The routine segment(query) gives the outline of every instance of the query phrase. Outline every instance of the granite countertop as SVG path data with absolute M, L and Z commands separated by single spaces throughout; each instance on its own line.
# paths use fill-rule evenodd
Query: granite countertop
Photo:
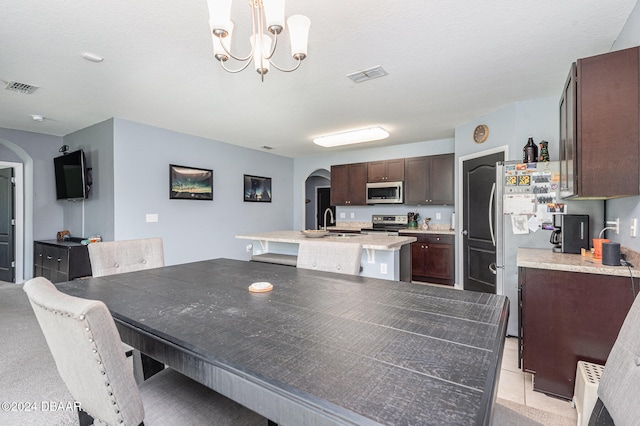
M 416 237 L 404 236 L 368 235 L 350 234 L 353 236 L 327 236 L 320 238 L 307 238 L 299 231 L 286 231 L 276 231 L 242 235 L 235 235 L 239 239 L 244 239 L 298 244 L 302 241 L 310 241 L 317 240 L 325 242 L 333 242 L 337 243 L 352 242 L 362 244 L 363 249 L 384 250 L 389 251 L 399 250 L 401 246 L 417 241 Z
M 455 230 L 450 229 L 448 225 L 446 227 L 438 229 L 430 226 L 430 228 L 426 230 L 419 228 L 408 228 L 399 230 L 399 232 L 403 233 L 426 234 L 436 234 L 451 235 L 455 235 Z
M 603 265 L 601 260 L 579 254 L 557 253 L 549 249 L 518 248 L 517 255 L 517 267 L 523 267 L 585 273 L 618 276 L 629 276 L 631 270 L 632 277 L 640 277 L 640 270 L 637 269 L 637 265 L 631 268 L 624 266 L 613 266 Z
M 455 235 L 455 230 L 450 229 L 449 224 L 431 224 L 428 230 L 424 230 L 420 227 L 416 228 L 408 228 L 400 229 L 399 232 L 405 233 L 428 234 L 436 234 Z M 335 226 L 326 227 L 328 231 L 339 232 L 359 232 L 361 229 L 372 228 L 372 222 L 337 222 Z

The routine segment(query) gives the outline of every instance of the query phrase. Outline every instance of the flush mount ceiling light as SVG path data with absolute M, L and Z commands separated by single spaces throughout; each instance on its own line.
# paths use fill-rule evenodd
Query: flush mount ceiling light
M 83 52 L 82 55 L 83 58 L 89 61 L 99 63 L 97 62 L 101 62 L 105 59 L 104 58 L 98 55 L 94 54 L 90 52 Z
M 318 145 L 325 147 L 332 147 L 351 144 L 366 142 L 384 139 L 388 137 L 389 133 L 380 127 L 371 127 L 369 128 L 361 129 L 340 133 L 314 138 L 313 142 Z
M 291 56 L 298 62 L 293 68 L 287 69 L 278 66 L 271 60 L 277 46 L 278 36 L 283 30 L 285 26 L 284 11 L 285 0 L 249 0 L 252 18 L 253 34 L 250 38 L 251 50 L 248 56 L 240 57 L 230 53 L 231 37 L 234 25 L 230 18 L 232 0 L 208 0 L 208 5 L 210 17 L 209 23 L 213 38 L 214 56 L 220 63 L 223 69 L 231 73 L 237 73 L 246 69 L 253 58 L 256 70 L 261 76 L 262 82 L 271 65 L 280 71 L 287 72 L 296 71 L 307 55 L 307 45 L 310 20 L 304 15 L 293 15 L 287 19 L 291 44 Z M 224 64 L 230 58 L 245 63 L 238 69 L 232 70 Z M 273 37 L 266 33 L 267 29 Z

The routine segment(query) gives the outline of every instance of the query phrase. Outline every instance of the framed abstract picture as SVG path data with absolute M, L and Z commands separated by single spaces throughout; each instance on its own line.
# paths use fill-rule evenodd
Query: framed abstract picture
M 271 179 L 272 178 L 248 175 L 244 175 L 244 202 L 272 202 L 272 194 Z
M 213 200 L 213 170 L 181 166 L 177 165 L 170 165 L 170 199 Z

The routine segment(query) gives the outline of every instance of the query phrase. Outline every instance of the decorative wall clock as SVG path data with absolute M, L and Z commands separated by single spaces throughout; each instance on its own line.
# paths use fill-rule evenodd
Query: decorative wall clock
M 479 144 L 484 142 L 488 139 L 489 130 L 487 125 L 482 124 L 477 126 L 474 130 L 473 135 L 473 140 L 477 143 Z

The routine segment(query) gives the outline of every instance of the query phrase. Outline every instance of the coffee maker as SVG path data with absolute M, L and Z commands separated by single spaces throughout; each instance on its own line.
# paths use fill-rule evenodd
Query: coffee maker
M 550 243 L 554 244 L 553 248 L 553 252 L 570 253 L 580 254 L 582 248 L 589 250 L 589 215 L 584 215 L 556 214 L 554 217 L 554 225 L 555 229 L 551 232 Z

